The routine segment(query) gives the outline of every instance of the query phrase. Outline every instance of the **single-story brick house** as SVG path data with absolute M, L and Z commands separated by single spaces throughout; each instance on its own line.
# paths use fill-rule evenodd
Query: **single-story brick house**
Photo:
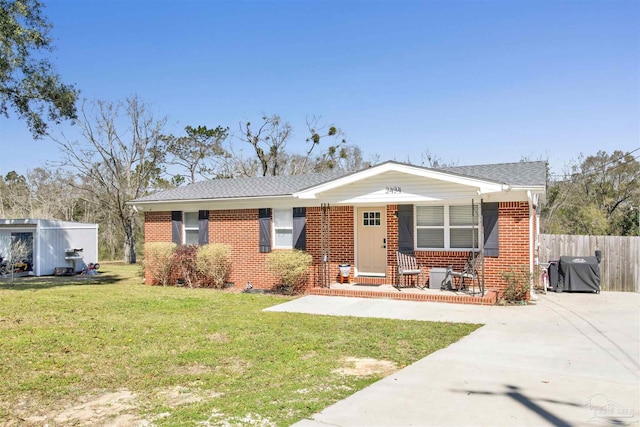
M 461 270 L 472 251 L 484 253 L 484 281 L 486 289 L 500 292 L 505 283 L 500 273 L 514 267 L 524 267 L 534 272 L 534 254 L 538 232 L 538 200 L 546 194 L 546 162 L 525 162 L 437 168 L 428 168 L 390 161 L 348 174 L 335 171 L 305 175 L 208 180 L 161 192 L 134 200 L 130 203 L 144 213 L 145 242 L 172 241 L 181 244 L 225 243 L 232 246 L 233 269 L 229 280 L 242 288 L 249 280 L 255 288 L 273 288 L 278 280 L 265 269 L 265 256 L 273 250 L 306 249 L 313 257 L 314 266 L 308 285 L 309 289 L 326 284 L 327 276 L 334 282 L 339 276 L 338 264 L 351 264 L 354 280 L 362 284 L 392 284 L 396 277 L 396 250 L 414 250 L 419 263 L 431 268 L 452 266 Z M 472 215 L 472 204 L 478 214 Z

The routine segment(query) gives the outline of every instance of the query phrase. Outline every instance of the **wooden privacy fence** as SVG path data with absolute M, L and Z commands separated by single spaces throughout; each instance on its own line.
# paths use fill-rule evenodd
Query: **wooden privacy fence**
M 601 285 L 601 290 L 608 291 L 640 292 L 640 237 L 634 236 L 592 236 L 570 235 L 558 235 L 540 234 L 539 261 L 544 262 L 559 260 L 560 256 L 594 256 L 596 249 L 602 250 L 602 260 L 600 265 Z

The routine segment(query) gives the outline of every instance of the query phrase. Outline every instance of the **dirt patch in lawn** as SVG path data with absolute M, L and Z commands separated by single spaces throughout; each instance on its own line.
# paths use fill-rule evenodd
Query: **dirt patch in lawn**
M 196 363 L 186 365 L 184 366 L 180 366 L 175 369 L 175 373 L 179 375 L 205 375 L 214 372 L 212 368 L 204 364 Z
M 218 332 L 220 333 L 215 333 L 208 335 L 208 339 L 213 342 L 221 343 L 225 343 L 229 341 L 229 340 L 228 336 L 224 333 Z
M 335 370 L 333 372 L 343 375 L 364 377 L 366 376 L 379 375 L 386 376 L 398 370 L 397 364 L 395 362 L 368 358 L 363 358 L 349 357 L 344 359 L 343 360 L 344 366 Z
M 89 397 L 84 398 L 81 402 L 60 412 L 54 410 L 48 414 L 40 415 L 32 415 L 25 417 L 17 416 L 20 420 L 24 421 L 29 425 L 47 425 L 49 420 L 58 425 L 74 425 L 83 426 L 96 425 L 111 426 L 111 427 L 132 425 L 143 421 L 130 412 L 137 410 L 135 402 L 137 395 L 127 390 L 122 390 L 114 392 L 106 393 L 99 396 Z
M 60 404 L 57 409 L 51 409 L 46 413 L 34 415 L 35 402 L 22 402 L 18 409 L 14 407 L 15 419 L 3 425 L 31 425 L 35 426 L 58 425 L 91 426 L 98 425 L 107 427 L 144 426 L 151 426 L 155 420 L 171 416 L 170 412 L 157 415 L 149 419 L 143 419 L 139 414 L 144 399 L 129 390 L 118 390 L 120 391 L 106 393 L 98 396 L 87 396 L 80 399 L 80 403 L 64 405 Z M 164 405 L 173 408 L 184 405 L 212 399 L 222 396 L 223 394 L 197 388 L 190 388 L 179 386 L 161 389 L 155 391 L 155 397 L 162 401 Z M 60 410 L 61 406 L 67 409 Z

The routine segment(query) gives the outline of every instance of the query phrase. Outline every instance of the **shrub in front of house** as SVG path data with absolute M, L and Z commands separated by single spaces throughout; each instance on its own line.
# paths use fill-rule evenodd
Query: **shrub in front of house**
M 231 246 L 225 244 L 215 243 L 201 246 L 197 248 L 195 255 L 195 266 L 201 281 L 201 285 L 206 286 L 211 286 L 219 289 L 223 288 L 230 274 L 232 265 L 231 256 Z
M 169 242 L 153 242 L 144 244 L 144 266 L 152 281 L 151 285 L 159 285 L 166 286 L 171 284 L 172 273 L 174 261 L 174 255 L 177 245 Z
M 528 292 L 530 287 L 531 275 L 527 267 L 521 266 L 516 268 L 512 267 L 508 272 L 502 272 L 501 275 L 507 284 L 502 295 L 502 298 L 505 303 L 520 303 L 528 300 Z
M 268 254 L 266 258 L 267 267 L 272 273 L 280 278 L 280 285 L 283 291 L 287 293 L 297 293 L 302 289 L 308 280 L 309 268 L 312 264 L 312 256 L 305 251 L 297 250 L 275 251 Z
M 181 245 L 183 246 L 178 246 L 174 254 L 172 277 L 172 282 L 178 286 L 182 286 L 191 288 L 200 287 L 200 282 L 196 266 L 196 256 L 197 246 L 193 245 Z

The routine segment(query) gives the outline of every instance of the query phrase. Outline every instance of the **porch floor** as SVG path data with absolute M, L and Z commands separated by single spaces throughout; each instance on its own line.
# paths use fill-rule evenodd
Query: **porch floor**
M 308 293 L 312 295 L 357 297 L 364 298 L 376 298 L 402 300 L 417 301 L 444 302 L 451 303 L 481 305 L 493 305 L 497 303 L 497 292 L 486 290 L 484 297 L 479 294 L 475 295 L 466 292 L 458 291 L 444 291 L 437 289 L 410 287 L 401 287 L 399 290 L 390 284 L 375 285 L 354 283 L 348 284 L 341 284 L 336 282 L 331 284 L 329 288 L 321 287 L 313 287 L 308 289 Z

